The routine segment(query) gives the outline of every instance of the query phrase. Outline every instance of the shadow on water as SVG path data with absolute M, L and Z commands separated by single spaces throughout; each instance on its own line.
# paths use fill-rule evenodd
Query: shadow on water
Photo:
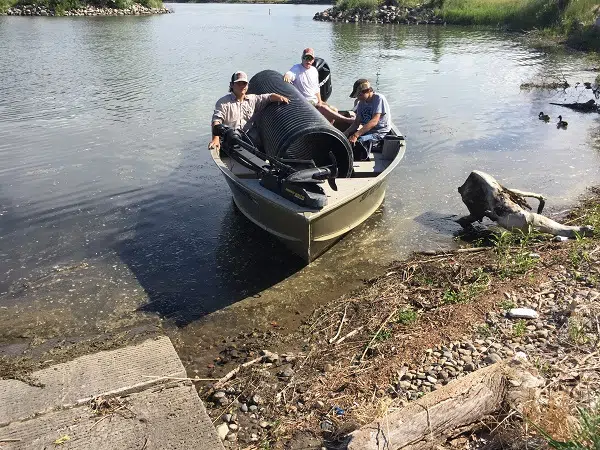
M 448 214 L 432 211 L 426 211 L 414 218 L 414 221 L 440 235 L 453 236 L 460 232 L 463 228 L 455 221 L 462 216 L 455 214 Z M 465 212 L 465 215 L 469 212 Z
M 198 153 L 192 145 L 180 165 L 157 189 L 155 198 L 145 201 L 131 227 L 116 244 L 116 250 L 121 260 L 129 267 L 148 296 L 148 302 L 138 310 L 154 313 L 180 326 L 184 326 L 210 313 L 250 296 L 255 296 L 301 269 L 304 265 L 301 259 L 293 255 L 275 238 L 249 221 L 235 206 L 225 182 L 220 175 L 216 178 L 213 168 L 204 170 L 210 175 L 202 174 L 201 186 L 181 183 L 193 170 Z

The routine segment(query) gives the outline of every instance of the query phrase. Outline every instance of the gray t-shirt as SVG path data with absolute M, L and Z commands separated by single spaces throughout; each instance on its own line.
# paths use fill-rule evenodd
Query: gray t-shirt
M 389 105 L 384 95 L 378 93 L 374 93 L 370 102 L 362 100 L 358 103 L 357 110 L 357 115 L 360 119 L 360 123 L 363 125 L 370 121 L 374 114 L 380 113 L 381 116 L 376 126 L 370 130 L 367 134 L 374 133 L 385 134 L 391 130 L 391 117 Z

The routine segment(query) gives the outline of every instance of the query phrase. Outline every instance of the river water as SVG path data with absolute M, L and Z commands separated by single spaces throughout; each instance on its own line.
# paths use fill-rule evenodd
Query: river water
M 467 212 L 456 190 L 473 169 L 488 171 L 508 186 L 547 194 L 549 207 L 564 208 L 599 178 L 599 115 L 581 115 L 548 103 L 590 99 L 590 92 L 578 87 L 565 90 L 520 90 L 521 83 L 558 80 L 591 81 L 595 75 L 584 70 L 598 63 L 581 54 L 543 51 L 524 44 L 517 35 L 452 27 L 356 25 L 313 22 L 312 17 L 322 6 L 198 4 L 173 4 L 174 14 L 149 17 L 96 17 L 56 18 L 0 17 L 0 326 L 6 337 L 20 335 L 34 327 L 49 334 L 66 333 L 83 326 L 87 331 L 136 324 L 141 317 L 166 319 L 180 329 L 198 334 L 202 316 L 238 302 L 245 307 L 227 317 L 226 325 L 234 327 L 261 317 L 291 316 L 355 286 L 413 250 L 452 247 L 457 226 L 451 218 Z M 380 211 L 306 269 L 274 239 L 248 222 L 234 207 L 227 187 L 208 154 L 209 122 L 215 100 L 227 91 L 229 75 L 238 69 L 253 74 L 264 68 L 286 71 L 309 45 L 332 66 L 334 88 L 330 103 L 346 109 L 352 104 L 348 95 L 355 78 L 368 77 L 389 100 L 394 121 L 407 137 L 408 149 L 405 159 L 390 177 L 387 198 Z M 541 110 L 555 118 L 561 113 L 570 124 L 566 131 L 536 119 Z

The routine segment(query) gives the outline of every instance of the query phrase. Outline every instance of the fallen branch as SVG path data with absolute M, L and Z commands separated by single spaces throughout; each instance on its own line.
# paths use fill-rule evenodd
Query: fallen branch
M 214 386 L 215 389 L 219 389 L 225 383 L 239 372 L 241 368 L 244 368 L 263 360 L 264 356 L 259 356 L 261 357 L 256 358 L 241 365 L 229 372 L 223 377 L 217 381 Z
M 399 308 L 395 308 L 395 310 L 384 320 L 375 334 L 369 343 L 366 347 L 362 355 L 361 354 L 360 362 L 362 362 L 364 358 L 364 357 L 372 344 L 375 340 L 384 327 L 389 321 L 397 312 Z
M 490 247 L 473 247 L 471 248 L 460 248 L 456 250 L 456 253 L 467 253 L 478 252 L 483 251 L 490 250 Z
M 339 341 L 334 342 L 334 345 L 337 345 L 341 343 L 348 338 L 352 337 L 353 336 L 359 332 L 365 327 L 363 326 L 361 326 L 356 329 L 350 332 L 338 340 Z
M 21 439 L 14 438 L 16 439 L 9 438 L 5 438 L 7 439 L 0 439 L 0 443 L 7 443 L 16 442 L 20 442 L 23 440 Z
M 334 342 L 338 337 L 341 331 L 346 315 L 348 305 L 346 305 L 344 311 L 344 313 L 338 328 L 337 332 L 334 337 L 332 337 L 329 341 L 330 344 Z
M 153 378 L 157 380 L 163 379 L 166 380 L 192 381 L 216 381 L 220 379 L 214 378 L 194 378 L 182 377 L 162 376 L 144 375 L 141 377 L 148 378 Z

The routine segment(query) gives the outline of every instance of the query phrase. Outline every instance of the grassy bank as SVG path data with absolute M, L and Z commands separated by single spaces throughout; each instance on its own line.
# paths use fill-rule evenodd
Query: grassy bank
M 79 0 L 0 0 L 0 13 L 6 12 L 9 8 L 24 5 L 29 5 L 34 3 L 40 6 L 44 6 L 55 11 L 60 14 L 66 11 L 78 9 L 89 5 L 100 8 L 114 8 L 123 9 L 130 8 L 134 3 L 138 3 L 147 8 L 162 8 L 164 3 L 160 0 L 131 0 L 95 0 L 91 1 Z
M 596 17 L 600 16 L 600 6 L 597 0 L 428 0 L 422 6 L 431 9 L 448 24 L 490 26 L 499 27 L 511 30 L 536 30 L 545 38 L 566 41 L 570 46 L 586 50 L 600 50 L 600 33 L 593 25 Z M 336 6 L 343 11 L 354 9 L 374 9 L 381 5 L 409 7 L 414 7 L 421 3 L 414 0 L 337 0 Z
M 564 38 L 572 45 L 584 49 L 600 50 L 600 33 L 593 28 L 594 20 L 600 13 L 598 2 L 594 0 L 445 0 L 437 12 L 449 23 L 467 25 L 483 25 L 500 26 L 515 30 L 542 30 L 543 34 L 549 37 Z

